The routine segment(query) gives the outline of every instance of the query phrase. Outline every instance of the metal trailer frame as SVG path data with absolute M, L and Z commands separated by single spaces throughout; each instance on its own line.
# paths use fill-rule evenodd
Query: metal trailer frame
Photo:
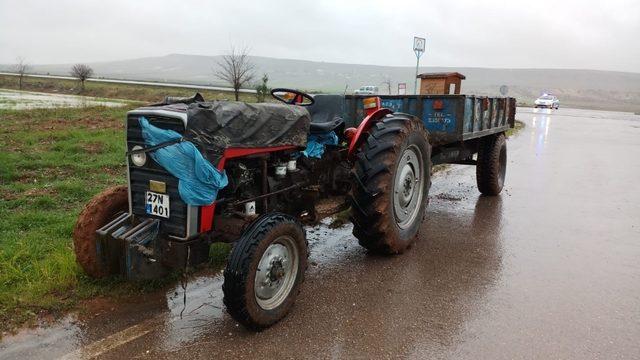
M 515 111 L 516 99 L 509 97 L 493 97 L 469 95 L 379 95 L 381 108 L 389 109 L 394 112 L 404 113 L 420 118 L 429 133 L 429 141 L 432 148 L 432 164 L 452 163 L 457 164 L 476 165 L 473 154 L 477 153 L 479 144 L 482 138 L 504 132 L 515 125 Z M 369 96 L 345 95 L 344 116 L 347 126 L 358 126 L 365 113 L 363 100 Z

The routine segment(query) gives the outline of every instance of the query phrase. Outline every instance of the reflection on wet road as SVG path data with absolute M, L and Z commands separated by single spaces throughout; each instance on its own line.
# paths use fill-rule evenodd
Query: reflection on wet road
M 149 358 L 381 358 L 636 358 L 640 357 L 640 194 L 635 183 L 640 179 L 640 117 L 626 114 L 564 109 L 558 111 L 519 109 L 518 117 L 528 125 L 521 134 L 509 140 L 509 158 L 505 191 L 498 197 L 480 197 L 476 189 L 474 167 L 455 166 L 434 177 L 427 220 L 421 229 L 420 240 L 405 254 L 393 257 L 368 256 L 351 236 L 349 226 L 334 231 L 322 225 L 308 231 L 312 254 L 307 279 L 294 309 L 284 321 L 260 333 L 251 333 L 238 326 L 223 310 L 220 275 L 204 276 L 188 283 L 185 309 L 180 285 L 165 294 L 146 295 L 118 304 L 96 300 L 91 314 L 72 315 L 50 328 L 32 330 L 4 339 L 0 349 L 0 358 L 58 357 Z

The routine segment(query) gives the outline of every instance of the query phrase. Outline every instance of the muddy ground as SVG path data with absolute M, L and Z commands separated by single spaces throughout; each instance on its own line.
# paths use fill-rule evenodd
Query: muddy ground
M 369 256 L 350 234 L 350 226 L 334 229 L 322 226 L 307 230 L 311 247 L 311 263 L 303 290 L 291 314 L 284 321 L 261 333 L 251 333 L 236 324 L 223 310 L 220 274 L 199 277 L 187 284 L 185 308 L 182 286 L 119 303 L 98 299 L 89 303 L 84 311 L 72 314 L 50 326 L 26 330 L 2 340 L 0 354 L 1 359 L 50 358 L 255 358 L 509 358 L 640 358 L 640 191 L 636 183 L 640 177 L 640 116 L 617 113 L 564 109 L 558 111 L 519 109 L 518 117 L 528 125 L 519 135 L 510 139 L 506 187 L 500 197 L 480 197 L 475 187 L 474 167 L 454 166 L 434 177 L 427 219 L 421 229 L 420 240 L 404 255 L 392 257 Z

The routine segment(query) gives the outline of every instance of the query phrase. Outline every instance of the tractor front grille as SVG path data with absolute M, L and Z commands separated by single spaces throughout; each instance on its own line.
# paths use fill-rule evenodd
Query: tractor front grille
M 178 190 L 178 179 L 171 175 L 147 154 L 147 163 L 141 167 L 135 166 L 128 156 L 129 178 L 129 188 L 131 193 L 132 211 L 134 215 L 160 219 L 160 232 L 182 238 L 189 237 L 187 222 L 192 220 L 188 218 L 189 206 L 181 200 Z M 169 219 L 146 214 L 145 207 L 145 193 L 150 190 L 149 185 L 150 179 L 166 183 L 166 192 L 170 198 Z M 145 146 L 138 120 L 141 115 L 133 111 L 127 116 L 127 145 L 129 152 L 135 145 Z M 173 130 L 182 134 L 184 130 L 184 124 L 182 119 L 175 117 L 144 114 L 145 118 L 153 125 L 160 128 Z

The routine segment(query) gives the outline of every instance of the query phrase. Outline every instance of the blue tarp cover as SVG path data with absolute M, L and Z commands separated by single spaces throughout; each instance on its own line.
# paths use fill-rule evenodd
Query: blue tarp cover
M 224 171 L 220 171 L 211 164 L 208 160 L 203 157 L 194 144 L 188 141 L 185 141 L 161 148 L 150 153 L 152 158 L 172 175 L 179 179 L 179 193 L 182 199 L 186 204 L 195 206 L 210 205 L 215 201 L 218 191 L 228 185 L 228 180 Z M 139 122 L 145 142 L 148 146 L 154 146 L 169 141 L 181 138 L 181 134 L 171 130 L 162 129 L 151 125 L 145 117 L 140 117 Z
M 306 149 L 302 152 L 304 156 L 314 158 L 321 158 L 323 154 L 325 149 L 325 145 L 337 145 L 339 140 L 335 132 L 331 130 L 331 132 L 320 134 L 310 134 L 307 139 L 307 145 Z

